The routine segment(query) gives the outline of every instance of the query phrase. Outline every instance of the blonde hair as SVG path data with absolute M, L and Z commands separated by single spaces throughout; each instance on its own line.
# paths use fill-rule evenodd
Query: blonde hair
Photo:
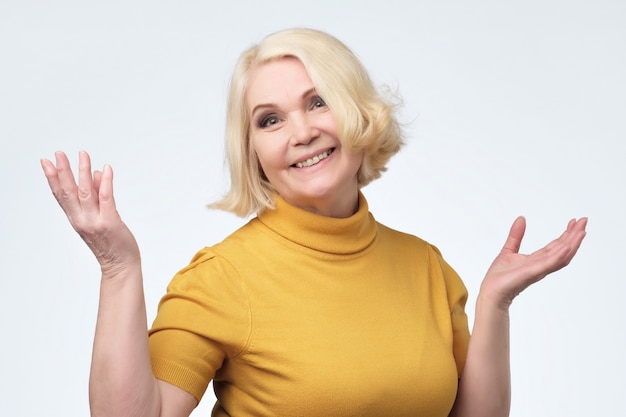
M 273 208 L 274 189 L 265 176 L 249 139 L 250 119 L 245 101 L 248 76 L 251 68 L 285 57 L 294 57 L 302 62 L 316 89 L 334 115 L 341 144 L 349 152 L 364 151 L 364 159 L 358 173 L 358 183 L 360 188 L 380 176 L 386 169 L 387 162 L 402 146 L 403 138 L 400 126 L 394 115 L 396 104 L 382 97 L 374 86 L 366 70 L 350 49 L 337 39 L 326 33 L 311 29 L 288 29 L 268 35 L 258 44 L 243 52 L 235 66 L 231 80 L 227 107 L 226 134 L 226 153 L 231 179 L 230 189 L 223 199 L 211 205 L 243 217 Z

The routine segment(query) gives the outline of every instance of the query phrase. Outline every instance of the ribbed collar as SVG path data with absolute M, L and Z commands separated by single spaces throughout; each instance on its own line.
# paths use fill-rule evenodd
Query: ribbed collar
M 281 236 L 299 245 L 322 252 L 338 254 L 352 254 L 363 250 L 371 244 L 377 235 L 377 223 L 369 211 L 367 202 L 363 194 L 359 192 L 359 208 L 355 214 L 347 218 L 332 218 L 313 213 L 292 205 L 276 194 L 275 199 L 275 209 L 265 211 L 259 215 L 258 219 L 267 227 Z

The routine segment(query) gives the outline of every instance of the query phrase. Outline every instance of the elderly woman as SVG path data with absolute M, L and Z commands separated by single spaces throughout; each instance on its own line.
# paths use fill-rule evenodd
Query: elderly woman
M 241 55 L 231 80 L 226 139 L 231 175 L 231 191 L 213 206 L 244 216 L 256 214 L 247 224 L 216 245 L 201 250 L 171 281 L 149 333 L 147 329 L 139 250 L 134 237 L 118 215 L 113 198 L 111 167 L 92 173 L 88 154 L 80 153 L 77 184 L 64 153 L 56 153 L 56 163 L 41 161 L 52 191 L 74 227 L 94 253 L 102 268 L 101 291 L 90 382 L 90 399 L 93 416 L 189 416 L 212 380 L 217 398 L 213 416 L 508 416 L 510 400 L 508 310 L 514 297 L 532 283 L 570 263 L 585 235 L 586 219 L 570 221 L 563 235 L 532 255 L 517 254 L 526 227 L 523 217 L 515 220 L 503 248 L 485 275 L 477 300 L 475 321 L 471 339 L 465 311 L 467 289 L 436 247 L 416 237 L 390 229 L 374 220 L 360 188 L 380 176 L 390 158 L 402 147 L 402 137 L 392 104 L 378 93 L 359 61 L 347 47 L 327 33 L 297 28 L 272 34 Z

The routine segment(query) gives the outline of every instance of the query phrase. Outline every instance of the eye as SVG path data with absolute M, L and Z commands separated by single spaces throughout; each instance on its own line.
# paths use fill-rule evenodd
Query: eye
M 319 108 L 326 107 L 326 103 L 325 102 L 322 98 L 318 96 L 314 96 L 311 101 L 311 108 Z
M 258 123 L 259 127 L 263 128 L 267 128 L 271 127 L 276 124 L 280 121 L 278 117 L 274 114 L 272 114 L 261 117 Z

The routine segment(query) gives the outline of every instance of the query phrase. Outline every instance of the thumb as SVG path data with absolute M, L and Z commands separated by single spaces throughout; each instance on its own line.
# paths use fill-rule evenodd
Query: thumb
M 526 219 L 522 216 L 520 216 L 515 219 L 510 229 L 509 234 L 503 247 L 500 253 L 518 253 L 523 239 L 526 227 Z

